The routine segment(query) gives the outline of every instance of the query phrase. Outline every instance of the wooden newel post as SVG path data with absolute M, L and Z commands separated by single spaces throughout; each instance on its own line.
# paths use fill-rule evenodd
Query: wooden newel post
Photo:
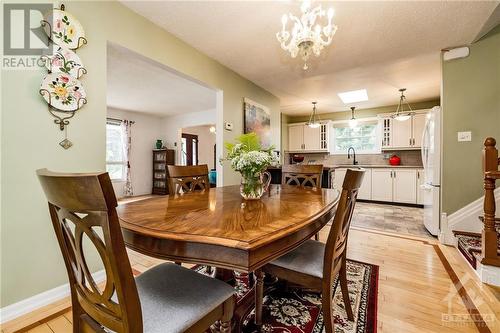
M 498 170 L 498 151 L 495 146 L 496 144 L 496 140 L 492 138 L 487 138 L 484 143 L 483 159 L 484 179 L 484 189 L 485 193 L 484 202 L 484 226 L 482 234 L 482 258 L 481 263 L 488 264 L 498 261 L 497 254 L 497 234 L 495 226 L 495 209 L 496 211 L 494 192 L 496 186 L 494 177 L 487 177 L 487 172 Z

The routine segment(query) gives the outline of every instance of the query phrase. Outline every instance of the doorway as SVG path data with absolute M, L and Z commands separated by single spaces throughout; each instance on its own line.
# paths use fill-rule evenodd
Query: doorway
M 181 138 L 181 165 L 198 165 L 198 135 L 188 134 L 183 132 Z

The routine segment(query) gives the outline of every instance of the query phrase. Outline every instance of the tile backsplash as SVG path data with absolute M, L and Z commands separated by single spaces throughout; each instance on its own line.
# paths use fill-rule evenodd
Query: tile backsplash
M 362 165 L 389 165 L 389 157 L 395 154 L 401 158 L 401 165 L 416 166 L 422 166 L 421 151 L 419 150 L 402 150 L 400 151 L 390 151 L 379 154 L 356 154 L 356 160 Z M 304 156 L 304 163 L 316 163 L 326 165 L 331 165 L 352 164 L 352 159 L 347 159 L 347 154 L 341 155 L 336 155 L 308 153 L 298 154 Z M 285 160 L 286 165 L 290 163 L 290 156 L 295 154 L 286 153 Z

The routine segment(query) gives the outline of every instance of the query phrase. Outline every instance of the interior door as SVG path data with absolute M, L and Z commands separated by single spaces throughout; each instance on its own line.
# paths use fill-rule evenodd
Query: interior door
M 288 127 L 289 134 L 289 145 L 288 150 L 293 151 L 303 150 L 303 145 L 304 135 L 303 128 L 304 130 L 304 125 L 294 125 Z
M 421 147 L 422 145 L 422 139 L 425 126 L 426 122 L 427 113 L 422 113 L 424 114 L 417 114 L 412 117 L 412 134 L 414 141 L 412 146 L 415 147 Z
M 393 186 L 392 169 L 372 169 L 371 185 L 371 199 L 377 201 L 382 201 L 393 202 Z
M 316 128 L 312 128 L 306 125 L 304 126 L 303 127 L 304 145 L 304 149 L 307 150 L 320 150 L 321 148 L 321 126 Z
M 190 134 L 182 133 L 182 141 L 181 150 L 182 148 L 181 157 L 181 165 L 198 165 L 198 136 Z
M 411 118 L 405 121 L 393 120 L 392 125 L 392 137 L 393 143 L 392 141 L 391 147 L 410 147 L 410 140 L 412 137 L 412 123 Z
M 417 177 L 415 169 L 398 169 L 394 170 L 393 177 L 393 198 L 394 202 L 415 204 L 417 201 L 416 185 Z

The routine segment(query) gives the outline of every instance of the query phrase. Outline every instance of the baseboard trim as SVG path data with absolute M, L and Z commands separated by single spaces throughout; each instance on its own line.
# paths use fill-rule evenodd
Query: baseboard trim
M 7 306 L 0 309 L 0 324 L 3 324 L 42 307 L 53 303 L 70 295 L 70 291 L 69 284 L 67 283 L 52 289 L 33 296 L 13 304 Z M 99 283 L 105 280 L 106 276 L 105 271 L 101 270 L 92 274 L 95 281 Z

